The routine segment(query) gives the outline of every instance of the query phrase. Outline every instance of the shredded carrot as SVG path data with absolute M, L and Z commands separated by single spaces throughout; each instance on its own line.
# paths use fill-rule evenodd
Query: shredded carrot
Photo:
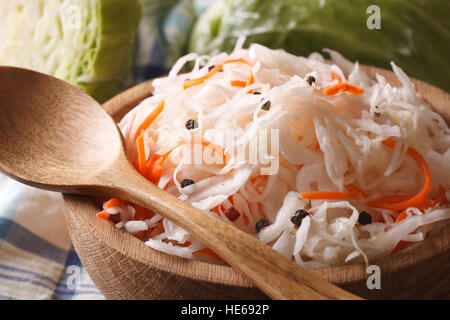
M 419 210 L 423 210 L 437 204 L 441 204 L 446 201 L 445 196 L 445 189 L 441 184 L 437 195 L 431 200 L 427 198 L 425 198 L 423 202 L 419 204 L 415 205 Z M 392 250 L 391 254 L 401 250 L 405 248 L 408 244 L 410 242 L 406 241 L 399 241 L 399 242 L 396 247 Z M 397 217 L 395 220 L 395 224 L 407 218 L 407 209 L 404 209 Z
M 415 207 L 420 204 L 424 202 L 431 188 L 432 184 L 432 177 L 428 166 L 426 162 L 420 154 L 415 150 L 411 148 L 408 148 L 407 153 L 410 156 L 415 160 L 423 171 L 424 179 L 424 184 L 422 190 L 414 196 L 408 199 L 397 202 L 390 202 L 382 199 L 378 199 L 370 202 L 368 204 L 373 207 L 387 209 L 395 211 L 398 211 L 406 209 L 409 207 Z M 383 144 L 391 148 L 395 148 L 396 140 L 388 139 L 384 141 L 383 140 Z
M 158 182 L 163 170 L 162 164 L 173 151 L 177 148 L 183 145 L 183 143 L 179 143 L 174 147 L 169 150 L 169 151 L 162 155 L 156 154 L 152 156 L 146 166 L 147 172 L 147 179 L 154 183 Z
M 133 160 L 132 163 L 132 164 L 136 171 L 139 171 L 138 162 L 137 160 Z
M 415 206 L 418 209 L 423 211 L 424 210 L 438 204 L 442 204 L 446 200 L 445 195 L 445 189 L 441 184 L 437 195 L 431 200 L 427 198 L 423 201 Z M 407 217 L 406 210 L 405 208 L 397 217 L 395 221 L 396 222 L 402 221 L 403 220 Z
M 301 198 L 308 200 L 324 200 L 328 199 L 339 200 L 347 200 L 364 198 L 364 195 L 359 192 L 337 192 L 329 191 L 331 192 L 323 191 L 317 191 L 313 192 L 304 192 L 300 194 Z
M 401 250 L 405 248 L 408 244 L 410 242 L 404 241 L 399 241 L 396 247 L 392 250 L 391 254 Z
M 198 85 L 202 83 L 207 79 L 205 77 L 194 79 L 186 81 L 183 85 L 183 87 L 185 90 L 191 87 Z M 211 75 L 207 76 L 210 77 Z
M 184 244 L 176 243 L 180 246 L 183 247 L 187 247 L 191 245 L 192 243 L 190 241 L 186 241 Z
M 357 95 L 360 95 L 364 93 L 364 89 L 355 85 L 350 83 L 346 83 L 346 89 L 345 87 L 344 91 Z
M 142 241 L 145 240 L 146 231 L 148 230 L 143 230 L 138 232 L 135 235 L 135 237 Z
M 145 177 L 147 177 L 147 170 L 145 153 L 144 136 L 142 133 L 137 140 L 138 160 L 138 168 L 139 173 Z
M 153 165 L 156 161 L 162 157 L 162 155 L 156 154 L 154 154 L 150 159 L 147 164 L 148 175 L 149 174 L 151 173 L 151 169 Z
M 135 210 L 135 219 L 138 220 L 144 221 L 145 220 L 150 219 L 154 216 L 154 212 L 153 212 L 150 210 L 141 206 L 134 204 L 133 205 L 133 206 Z
M 323 92 L 325 96 L 333 96 L 342 91 L 346 88 L 346 84 L 344 83 L 339 83 L 324 89 Z
M 336 73 L 332 72 L 331 76 L 332 80 L 336 80 L 339 82 L 337 83 L 342 83 L 342 80 Z
M 401 221 L 405 219 L 406 219 L 407 215 L 406 209 L 404 209 L 397 217 L 395 220 L 396 223 Z
M 149 232 L 148 237 L 151 238 L 152 238 L 164 232 L 164 226 L 162 222 L 158 224 L 153 230 Z
M 205 76 L 187 81 L 184 83 L 183 88 L 186 89 L 200 84 L 204 82 L 204 81 L 223 69 L 223 64 L 218 64 L 220 65 L 217 65 L 208 72 Z
M 110 214 L 104 210 L 101 211 L 96 214 L 96 218 L 97 217 L 104 220 L 108 220 L 110 216 Z
M 149 176 L 149 180 L 153 183 L 155 184 L 159 182 L 159 178 L 160 179 L 164 169 L 162 166 L 164 159 L 165 158 L 161 157 L 159 159 L 155 161 L 151 168 L 151 170 Z
M 240 87 L 245 87 L 247 86 L 247 82 L 245 81 L 237 80 L 233 80 L 231 81 L 230 82 L 231 86 Z
M 117 207 L 122 205 L 125 203 L 121 200 L 116 198 L 112 198 L 104 204 L 104 208 L 105 208 Z
M 219 206 L 217 206 L 211 209 L 211 211 L 212 211 L 218 215 L 219 217 L 220 215 Z
M 162 111 L 164 107 L 164 101 L 163 101 L 155 108 L 139 126 L 136 131 L 136 133 L 134 137 L 133 143 L 136 143 L 137 138 L 141 135 L 141 133 L 147 129 L 153 122 L 158 116 Z
M 349 191 L 352 192 L 359 193 L 364 197 L 368 197 L 368 194 L 365 193 L 357 187 L 352 184 L 350 184 L 346 186 Z
M 360 95 L 364 93 L 364 89 L 353 84 L 345 82 L 345 83 L 341 82 L 339 83 L 324 89 L 322 93 L 326 96 L 333 96 L 337 94 L 341 91 L 343 91 L 351 93 L 356 95 Z
M 186 89 L 203 83 L 204 81 L 223 69 L 223 65 L 231 63 L 235 63 L 239 62 L 242 63 L 249 64 L 248 62 L 241 58 L 237 58 L 239 59 L 233 59 L 224 61 L 222 64 L 218 64 L 213 68 L 204 76 L 194 79 L 186 81 L 183 85 L 183 88 Z
M 432 200 L 428 199 L 423 199 L 425 200 L 421 203 L 415 205 L 416 208 L 422 211 L 434 205 L 434 203 Z M 401 211 L 401 212 L 397 217 L 395 221 L 395 222 L 399 222 L 407 218 L 407 208 Z
M 234 59 L 230 59 L 223 62 L 223 64 L 236 63 L 243 63 L 249 65 L 249 64 L 245 59 L 241 58 L 238 58 Z

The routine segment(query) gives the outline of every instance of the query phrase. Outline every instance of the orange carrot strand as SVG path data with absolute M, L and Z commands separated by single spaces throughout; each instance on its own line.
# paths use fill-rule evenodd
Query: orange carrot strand
M 241 58 L 238 58 L 234 59 L 230 59 L 223 62 L 223 64 L 236 63 L 243 63 L 249 65 L 250 65 L 245 59 Z
M 350 83 L 346 83 L 346 87 L 345 87 L 344 91 L 351 93 L 355 95 L 360 95 L 364 93 L 364 89 L 355 85 Z
M 403 249 L 407 246 L 409 242 L 405 241 L 399 241 L 396 247 L 392 250 L 391 254 L 399 251 Z
M 241 62 L 240 63 L 250 64 L 248 62 L 241 58 L 236 58 L 238 59 L 233 59 L 224 61 L 222 64 L 219 64 L 214 67 L 204 76 L 194 79 L 186 81 L 183 85 L 183 88 L 186 89 L 204 83 L 204 81 L 223 69 L 223 65 L 225 64 Z
M 348 92 L 356 95 L 360 95 L 364 93 L 364 89 L 353 84 L 345 82 L 345 83 L 341 82 L 339 83 L 331 86 L 323 90 L 323 94 L 326 96 L 333 96 L 337 94 L 342 91 Z
M 122 205 L 125 203 L 121 200 L 116 198 L 112 198 L 104 204 L 104 208 L 105 208 L 117 207 Z
M 149 178 L 149 179 L 152 183 L 156 184 L 158 183 L 163 171 L 162 162 L 163 164 L 164 159 L 165 158 L 161 157 L 154 162 L 150 169 Z
M 138 159 L 138 163 L 139 173 L 145 177 L 147 177 L 147 170 L 145 153 L 144 136 L 142 133 L 137 140 Z
M 342 83 L 342 80 L 336 73 L 332 72 L 331 76 L 332 80 L 336 80 L 339 82 L 337 83 Z
M 231 86 L 238 87 L 245 87 L 247 86 L 247 82 L 245 81 L 237 80 L 233 80 L 231 81 L 230 82 Z
M 162 222 L 160 223 L 149 233 L 148 237 L 151 238 L 152 238 L 164 232 L 164 226 Z
M 408 199 L 398 202 L 394 202 L 394 203 L 378 199 L 370 202 L 368 204 L 373 207 L 387 209 L 395 211 L 398 211 L 406 209 L 409 207 L 415 207 L 424 201 L 430 191 L 432 184 L 432 177 L 428 166 L 426 162 L 420 154 L 415 150 L 409 147 L 406 153 L 414 159 L 423 171 L 424 179 L 424 184 L 422 188 L 419 193 L 412 197 Z M 383 141 L 383 144 L 391 148 L 395 148 L 396 141 L 390 139 Z
M 104 220 L 108 220 L 110 216 L 110 214 L 104 210 L 101 211 L 96 214 L 96 218 L 97 217 Z
M 301 198 L 308 200 L 344 200 L 359 199 L 364 198 L 364 195 L 358 192 L 335 192 L 329 191 L 331 192 L 323 191 L 317 191 L 313 192 L 305 192 L 301 193 Z
M 199 78 L 186 81 L 183 85 L 183 89 L 185 90 L 189 88 L 203 83 L 206 79 L 203 77 L 201 78 Z
M 139 126 L 136 131 L 136 133 L 133 140 L 133 143 L 136 143 L 137 138 L 141 135 L 142 132 L 148 129 L 153 122 L 159 115 L 162 111 L 164 107 L 164 101 L 163 101 L 155 108 Z
M 344 83 L 339 83 L 337 84 L 336 84 L 324 89 L 323 92 L 324 95 L 327 96 L 333 96 L 337 94 L 341 91 L 342 91 L 346 88 L 346 84 Z
M 134 219 L 143 221 L 149 219 L 150 219 L 154 216 L 154 212 L 153 212 L 150 210 L 141 206 L 135 204 L 131 205 L 134 207 L 135 211 L 135 215 Z
M 368 197 L 368 194 L 365 193 L 360 189 L 352 184 L 350 184 L 346 186 L 349 191 L 351 192 L 360 193 L 364 197 Z

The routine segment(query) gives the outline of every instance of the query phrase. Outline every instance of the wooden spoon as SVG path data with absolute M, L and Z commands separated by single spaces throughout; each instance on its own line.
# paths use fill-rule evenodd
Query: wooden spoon
M 95 100 L 73 86 L 55 78 L 40 73 L 13 67 L 0 67 L 0 169 L 12 178 L 35 187 L 59 192 L 116 197 L 144 206 L 165 217 L 191 233 L 209 247 L 234 268 L 244 274 L 269 296 L 275 299 L 360 299 L 355 296 L 314 275 L 253 237 L 217 219 L 161 190 L 141 176 L 132 166 L 125 155 L 123 138 L 116 124 Z

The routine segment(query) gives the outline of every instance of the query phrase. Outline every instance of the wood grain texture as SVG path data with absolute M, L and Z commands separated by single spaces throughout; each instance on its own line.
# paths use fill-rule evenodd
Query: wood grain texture
M 117 197 L 145 207 L 170 220 L 189 232 L 212 250 L 231 266 L 242 273 L 271 298 L 278 299 L 357 299 L 360 298 L 313 274 L 250 235 L 200 210 L 164 191 L 148 181 L 135 170 L 125 154 L 123 137 L 114 121 L 97 102 L 80 90 L 60 80 L 38 72 L 12 67 L 0 67 L 0 169 L 13 178 L 30 185 L 53 191 L 111 197 Z
M 96 218 L 94 213 L 98 210 L 88 197 L 65 195 L 66 216 L 74 245 L 82 261 L 94 282 L 106 297 L 112 299 L 253 299 L 268 298 L 265 294 L 253 286 L 251 282 L 239 273 L 229 267 L 188 260 L 161 253 L 145 246 L 142 241 L 113 227 L 111 223 Z M 378 299 L 395 298 L 450 298 L 450 277 L 447 269 L 450 264 L 450 226 L 448 223 L 444 228 L 424 241 L 391 255 L 371 262 L 380 266 L 382 275 L 381 290 L 367 290 L 366 280 L 368 276 L 363 265 L 349 265 L 313 270 L 314 274 L 362 297 Z M 117 120 L 151 93 L 151 81 L 126 91 L 106 103 L 103 107 Z M 412 79 L 419 93 L 448 121 L 450 117 L 450 96 L 441 90 Z M 370 76 L 380 73 L 391 83 L 398 85 L 395 77 L 391 72 L 375 68 L 363 67 Z

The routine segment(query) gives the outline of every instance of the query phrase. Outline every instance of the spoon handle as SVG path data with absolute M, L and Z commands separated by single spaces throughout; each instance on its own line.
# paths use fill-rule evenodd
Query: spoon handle
M 141 176 L 127 163 L 128 168 L 107 175 L 108 183 L 114 189 L 113 193 L 116 197 L 127 200 L 147 208 L 165 217 L 191 233 L 211 249 L 232 267 L 247 276 L 259 288 L 270 297 L 274 299 L 360 299 L 360 298 L 344 290 L 337 287 L 306 270 L 255 238 L 221 221 L 161 190 Z M 112 193 L 109 188 L 108 193 Z

